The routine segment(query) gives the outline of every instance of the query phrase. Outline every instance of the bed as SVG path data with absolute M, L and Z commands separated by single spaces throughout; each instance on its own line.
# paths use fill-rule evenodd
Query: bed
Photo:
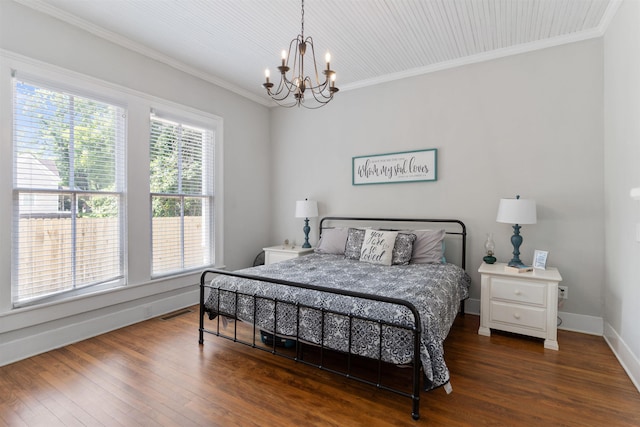
M 428 390 L 449 384 L 449 373 L 444 358 L 443 343 L 458 312 L 464 312 L 464 300 L 468 298 L 469 276 L 465 273 L 466 227 L 461 221 L 444 219 L 390 219 L 335 217 L 325 217 L 319 223 L 319 245 L 313 254 L 269 265 L 254 267 L 234 272 L 219 270 L 206 270 L 201 274 L 199 342 L 204 343 L 204 333 L 209 333 L 340 374 L 412 398 L 412 418 L 419 419 L 420 381 L 422 375 L 422 388 Z M 411 377 L 409 390 L 385 385 L 381 365 L 410 366 Z M 352 366 L 361 358 L 377 360 L 378 370 L 373 379 L 359 377 Z M 347 355 L 346 369 L 336 370 L 329 367 L 322 356 L 325 351 Z M 311 362 L 304 357 L 304 348 L 320 349 L 321 358 Z M 251 333 L 248 339 L 238 333 L 238 324 L 250 325 Z M 205 317 L 210 321 L 205 328 Z

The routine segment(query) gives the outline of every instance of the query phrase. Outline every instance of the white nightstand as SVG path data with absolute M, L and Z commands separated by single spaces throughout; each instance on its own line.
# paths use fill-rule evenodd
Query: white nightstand
M 487 336 L 491 335 L 491 328 L 545 339 L 544 347 L 549 349 L 558 350 L 557 333 L 557 325 L 558 283 L 563 279 L 556 268 L 548 268 L 544 270 L 535 270 L 531 272 L 519 273 L 506 272 L 504 268 L 506 264 L 502 263 L 489 264 L 483 263 L 478 270 L 481 275 L 481 318 L 478 334 Z
M 286 260 L 298 257 L 312 253 L 314 249 L 312 248 L 303 248 L 299 246 L 292 247 L 291 245 L 280 245 L 264 248 L 263 249 L 265 252 L 265 265 L 267 265 Z

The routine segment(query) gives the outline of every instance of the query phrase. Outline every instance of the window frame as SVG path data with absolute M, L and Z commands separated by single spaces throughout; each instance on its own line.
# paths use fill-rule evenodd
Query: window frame
M 204 142 L 211 145 L 202 149 L 204 160 L 209 160 L 210 165 L 207 169 L 207 176 L 201 176 L 203 189 L 199 194 L 185 192 L 182 186 L 181 166 L 178 167 L 178 190 L 174 192 L 151 192 L 151 166 L 149 168 L 149 191 L 150 253 L 151 258 L 150 267 L 150 277 L 154 279 L 176 276 L 203 270 L 216 264 L 218 251 L 217 252 L 216 230 L 218 213 L 216 195 L 217 170 L 219 166 L 217 160 L 218 125 L 197 113 L 182 110 L 178 111 L 165 105 L 153 107 L 149 115 L 149 152 L 151 165 L 151 155 L 152 121 L 156 120 L 181 127 L 189 127 L 209 134 Z M 180 267 L 175 269 L 154 271 L 154 233 L 153 222 L 154 218 L 153 201 L 155 197 L 176 198 L 180 199 L 181 212 L 180 216 L 181 236 L 180 246 L 181 258 Z M 208 249 L 208 262 L 195 266 L 185 267 L 185 228 L 184 221 L 185 217 L 183 209 L 185 198 L 197 198 L 207 202 L 208 206 L 202 206 L 203 212 L 203 218 L 206 222 Z M 178 163 L 180 165 L 183 159 L 180 157 Z
M 12 94 L 11 103 L 11 121 L 12 133 L 11 137 L 12 167 L 12 209 L 11 232 L 12 236 L 11 279 L 11 305 L 14 309 L 64 300 L 78 296 L 121 287 L 127 284 L 126 266 L 127 250 L 127 200 L 126 196 L 127 182 L 127 141 L 128 114 L 126 104 L 122 100 L 88 88 L 83 83 L 69 79 L 52 79 L 28 72 L 12 70 L 11 81 Z M 50 189 L 42 187 L 20 187 L 18 180 L 18 144 L 15 116 L 17 111 L 16 92 L 18 82 L 42 89 L 106 104 L 117 109 L 119 116 L 114 127 L 117 133 L 113 157 L 115 164 L 115 190 L 62 189 Z M 118 202 L 117 225 L 118 229 L 117 274 L 110 278 L 93 283 L 78 284 L 77 263 L 77 225 L 79 217 L 70 211 L 68 215 L 71 219 L 71 237 L 72 241 L 71 258 L 72 267 L 71 289 L 59 290 L 45 294 L 19 299 L 18 295 L 20 286 L 18 270 L 21 258 L 18 247 L 19 233 L 17 226 L 20 216 L 20 195 L 46 194 L 54 194 L 60 197 L 70 197 L 74 200 L 98 195 L 117 198 Z M 77 202 L 71 205 L 77 206 Z M 69 161 L 74 162 L 72 157 Z
M 144 91 L 120 85 L 96 76 L 76 71 L 9 51 L 0 51 L 0 108 L 8 114 L 0 114 L 0 135 L 7 155 L 0 157 L 0 194 L 5 202 L 0 207 L 0 235 L 7 242 L 12 240 L 13 157 L 12 114 L 12 75 L 15 71 L 66 87 L 82 89 L 108 101 L 120 100 L 128 110 L 128 122 L 126 132 L 128 143 L 125 175 L 127 180 L 127 191 L 125 269 L 127 285 L 80 295 L 68 295 L 28 306 L 14 307 L 11 303 L 11 283 L 13 275 L 14 256 L 11 245 L 0 246 L 0 259 L 2 278 L 0 282 L 0 318 L 4 319 L 0 331 L 24 328 L 59 319 L 62 310 L 67 317 L 113 305 L 128 304 L 132 301 L 170 292 L 184 292 L 197 284 L 200 275 L 198 271 L 154 279 L 150 277 L 150 265 L 149 194 L 148 173 L 144 166 L 148 161 L 149 109 L 160 108 L 165 111 L 192 115 L 199 118 L 203 125 L 213 127 L 216 131 L 214 183 L 216 198 L 214 208 L 214 258 L 211 263 L 217 268 L 225 268 L 224 257 L 224 135 L 224 118 L 208 111 L 187 104 L 188 96 L 183 97 L 183 103 L 156 96 Z

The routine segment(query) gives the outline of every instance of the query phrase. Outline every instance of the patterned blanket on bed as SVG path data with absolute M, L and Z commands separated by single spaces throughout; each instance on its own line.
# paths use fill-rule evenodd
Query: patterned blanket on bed
M 303 340 L 337 350 L 377 359 L 382 338 L 382 361 L 402 365 L 413 360 L 413 344 L 410 331 L 392 326 L 397 325 L 412 326 L 414 321 L 410 309 L 399 305 L 227 276 L 217 276 L 210 285 L 215 288 L 209 295 L 205 306 L 211 317 L 220 314 L 238 318 L 249 323 L 255 322 L 260 329 L 283 336 L 297 336 Z M 449 373 L 444 360 L 443 342 L 449 332 L 459 308 L 460 301 L 467 298 L 470 279 L 464 270 L 454 264 L 415 264 L 386 266 L 346 259 L 341 255 L 312 254 L 282 262 L 236 271 L 241 273 L 390 297 L 412 302 L 420 314 L 422 326 L 420 357 L 425 374 L 430 383 L 425 388 L 437 387 L 449 382 Z M 390 325 L 382 325 L 376 321 L 355 319 L 350 326 L 348 318 L 338 313 L 345 313 L 369 319 L 380 319 Z M 257 298 L 255 305 L 253 295 L 278 299 L 277 307 L 271 300 Z M 329 310 L 322 324 L 320 308 Z M 352 336 L 349 349 L 349 328 Z M 296 309 L 295 301 L 302 305 Z

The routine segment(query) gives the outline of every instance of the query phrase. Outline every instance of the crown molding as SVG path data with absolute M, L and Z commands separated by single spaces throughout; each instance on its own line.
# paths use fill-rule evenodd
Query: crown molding
M 556 37 L 499 49 L 468 56 L 452 60 L 390 74 L 349 84 L 341 85 L 340 90 L 345 91 L 352 90 L 417 76 L 463 66 L 526 53 L 534 51 L 587 40 L 600 37 L 604 34 L 600 27 L 593 30 Z
M 603 37 L 609 25 L 623 1 L 624 0 L 611 0 L 607 6 L 600 23 L 596 29 L 560 36 L 519 45 L 486 52 L 461 58 L 395 73 L 356 82 L 349 84 L 341 85 L 340 91 L 347 91 L 376 85 L 444 70 L 487 61 L 534 51 L 587 40 L 594 38 Z
M 504 48 L 430 65 L 345 84 L 339 88 L 343 92 L 381 84 L 458 67 L 492 60 L 548 48 L 587 40 L 603 36 L 621 4 L 623 0 L 611 0 L 607 7 L 599 25 L 595 29 Z M 270 99 L 256 94 L 210 74 L 185 64 L 173 58 L 100 27 L 54 7 L 42 0 L 13 0 L 19 3 L 38 11 L 54 17 L 97 36 L 174 68 L 237 94 L 266 107 L 274 107 L 278 105 Z
M 223 88 L 264 106 L 273 106 L 271 101 L 224 80 L 195 68 L 187 65 L 173 58 L 103 28 L 61 10 L 41 0 L 14 0 L 14 1 L 30 8 L 58 19 L 120 46 L 155 60 L 183 72 Z
M 606 9 L 604 13 L 598 28 L 603 37 L 609 25 L 617 12 L 623 1 L 624 0 L 611 0 Z

